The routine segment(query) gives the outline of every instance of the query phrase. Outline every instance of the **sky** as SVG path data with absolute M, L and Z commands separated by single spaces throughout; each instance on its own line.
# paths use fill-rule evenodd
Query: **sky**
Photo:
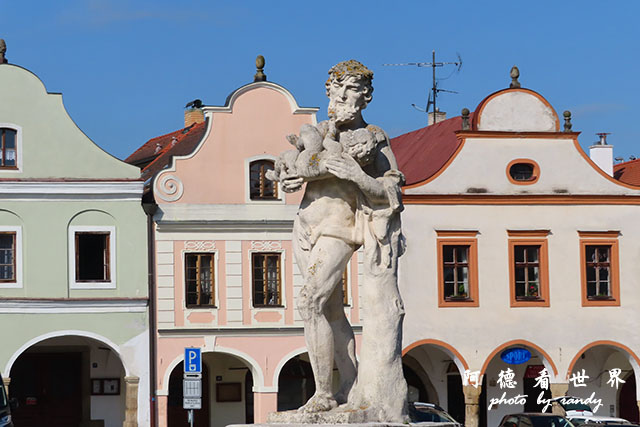
M 425 107 L 431 83 L 431 68 L 382 65 L 387 63 L 430 62 L 433 49 L 438 61 L 463 61 L 459 72 L 454 65 L 437 68 L 440 88 L 457 92 L 440 94 L 437 101 L 439 108 L 453 118 L 466 106 L 472 111 L 488 95 L 509 86 L 511 66 L 518 65 L 522 86 L 537 91 L 549 101 L 561 117 L 564 110 L 573 112 L 573 130 L 581 132 L 579 140 L 585 150 L 597 140 L 596 132 L 610 132 L 615 157 L 640 156 L 640 129 L 637 125 L 636 99 L 640 93 L 640 58 L 638 54 L 640 2 L 636 1 L 454 1 L 355 1 L 333 2 L 273 0 L 269 1 L 173 0 L 0 0 L 0 37 L 7 41 L 7 61 L 27 68 L 39 76 L 49 92 L 62 92 L 65 106 L 75 122 L 100 148 L 123 159 L 149 139 L 184 127 L 184 105 L 198 97 L 207 105 L 223 105 L 230 92 L 254 79 L 256 55 L 265 56 L 267 80 L 283 85 L 293 94 L 300 106 L 319 107 L 318 120 L 326 119 L 327 100 L 324 89 L 328 69 L 336 63 L 353 57 L 374 71 L 374 95 L 364 119 L 385 129 L 393 137 L 426 126 L 426 114 L 411 106 Z

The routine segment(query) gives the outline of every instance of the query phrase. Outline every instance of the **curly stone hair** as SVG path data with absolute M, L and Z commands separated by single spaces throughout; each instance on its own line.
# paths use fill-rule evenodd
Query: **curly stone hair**
M 329 86 L 333 80 L 341 81 L 347 77 L 350 76 L 356 77 L 362 81 L 364 85 L 364 97 L 365 105 L 369 103 L 372 99 L 373 85 L 372 87 L 373 72 L 361 63 L 358 61 L 351 59 L 352 60 L 343 61 L 335 65 L 328 71 L 329 77 L 325 84 L 327 97 L 329 94 Z

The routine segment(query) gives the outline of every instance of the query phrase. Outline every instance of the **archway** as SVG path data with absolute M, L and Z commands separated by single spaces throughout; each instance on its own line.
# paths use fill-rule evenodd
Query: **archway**
M 403 350 L 403 367 L 409 390 L 409 401 L 420 401 L 437 404 L 443 407 L 458 421 L 463 423 L 465 418 L 465 406 L 462 382 L 462 376 L 468 367 L 466 362 L 455 348 L 446 343 L 436 340 L 424 340 L 412 344 Z
M 183 382 L 184 362 L 180 362 L 173 370 L 170 375 L 168 388 L 169 392 L 167 403 L 167 423 L 168 427 L 189 427 L 187 415 L 187 410 L 183 409 Z M 202 388 L 201 409 L 194 411 L 194 426 L 199 427 L 207 427 L 209 424 L 209 388 L 209 370 L 205 362 L 202 366 Z
M 538 383 L 537 379 L 545 368 L 550 379 L 554 379 L 557 375 L 557 369 L 547 352 L 533 343 L 523 340 L 515 340 L 504 343 L 493 351 L 484 362 L 481 372 L 484 377 L 483 386 L 486 382 L 486 396 L 487 404 L 480 408 L 481 414 L 486 413 L 486 425 L 497 425 L 505 414 L 525 411 L 540 412 L 544 404 L 538 404 L 538 398 L 541 393 L 544 399 L 552 398 L 550 388 L 543 389 Z M 514 351 L 521 355 L 529 351 L 530 358 L 523 357 L 518 360 L 507 355 L 510 351 Z M 502 401 L 498 404 L 496 402 L 504 398 L 507 402 Z
M 636 381 L 639 364 L 639 359 L 627 346 L 611 341 L 597 341 L 582 348 L 575 356 L 571 362 L 567 375 L 569 379 L 574 375 L 580 375 L 584 372 L 586 376 L 584 380 L 585 388 L 569 380 L 569 387 L 568 394 L 582 398 L 586 398 L 595 392 L 595 397 L 601 399 L 602 406 L 597 414 L 621 417 L 633 422 L 638 422 L 640 418 L 638 413 L 637 400 Z M 616 375 L 624 382 L 614 380 Z
M 58 336 L 44 339 L 30 346 L 20 353 L 11 363 L 9 394 L 18 400 L 18 406 L 13 414 L 15 425 L 27 427 L 38 427 L 44 425 L 55 427 L 76 427 L 89 424 L 93 421 L 102 422 L 109 427 L 122 425 L 125 418 L 125 368 L 119 356 L 111 346 L 102 341 L 84 336 Z
M 201 410 L 194 410 L 194 427 L 224 427 L 230 424 L 242 424 L 252 422 L 253 412 L 253 378 L 250 367 L 245 361 L 231 354 L 216 352 L 203 352 L 202 357 L 203 365 Z M 167 413 L 168 427 L 187 427 L 187 411 L 183 409 L 182 392 L 183 362 L 179 362 L 172 370 L 169 379 L 169 390 L 167 404 Z

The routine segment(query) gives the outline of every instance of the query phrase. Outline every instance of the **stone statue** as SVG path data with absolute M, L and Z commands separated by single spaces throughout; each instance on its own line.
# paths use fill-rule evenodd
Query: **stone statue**
M 303 125 L 299 136 L 291 135 L 286 138 L 297 148 L 281 154 L 268 178 L 281 182 L 285 192 L 299 191 L 306 182 L 306 189 L 293 228 L 294 255 L 305 281 L 296 304 L 304 321 L 305 338 L 315 379 L 316 393 L 298 410 L 298 414 L 342 413 L 359 414 L 348 422 L 402 422 L 407 420 L 407 386 L 403 376 L 401 357 L 401 335 L 404 310 L 397 284 L 397 261 L 404 249 L 400 220 L 402 175 L 398 170 L 387 136 L 383 130 L 364 121 L 362 111 L 372 99 L 372 72 L 359 62 L 350 59 L 331 68 L 325 87 L 329 99 L 328 120 L 315 125 Z M 361 246 L 364 250 L 364 267 L 361 299 L 363 308 L 363 338 L 359 366 L 356 361 L 354 335 L 344 313 L 341 280 L 349 259 Z M 332 376 L 334 360 L 340 374 L 340 387 L 336 395 L 332 393 Z

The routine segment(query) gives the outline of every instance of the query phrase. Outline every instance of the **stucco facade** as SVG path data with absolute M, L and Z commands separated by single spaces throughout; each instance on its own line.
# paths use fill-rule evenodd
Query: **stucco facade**
M 589 397 L 593 391 L 603 402 L 598 414 L 637 417 L 635 403 L 640 397 L 632 384 L 639 374 L 640 335 L 638 329 L 637 307 L 640 302 L 638 254 L 640 250 L 640 228 L 637 221 L 640 188 L 618 182 L 597 167 L 578 146 L 578 133 L 562 131 L 558 115 L 542 96 L 530 90 L 515 88 L 494 93 L 478 104 L 468 130 L 456 129 L 459 147 L 437 173 L 405 187 L 403 222 L 408 248 L 400 263 L 400 284 L 407 311 L 404 330 L 405 362 L 415 371 L 428 398 L 460 416 L 466 410 L 466 425 L 497 425 L 504 415 L 533 409 L 522 404 L 496 404 L 487 412 L 491 399 L 528 394 L 529 401 L 535 402 L 541 390 L 530 385 L 543 366 L 550 374 L 551 394 Z M 607 252 L 605 286 L 595 294 L 587 286 L 588 264 L 584 252 L 596 247 Z M 445 291 L 446 247 L 469 251 L 469 257 L 460 262 L 466 269 L 464 280 L 448 278 L 452 283 L 460 283 L 460 294 Z M 518 247 L 535 251 L 535 263 L 528 264 L 537 277 L 529 276 L 531 293 L 519 294 L 517 269 L 526 264 L 513 256 Z M 524 364 L 508 364 L 500 358 L 502 351 L 515 347 L 529 349 L 533 358 Z M 620 368 L 629 389 L 617 389 L 608 384 L 609 369 Z M 514 370 L 515 388 L 500 388 L 500 371 Z M 584 369 L 589 378 L 584 387 L 569 381 L 573 374 Z M 477 388 L 465 378 L 465 371 L 478 372 L 483 386 Z M 529 164 L 529 176 L 518 176 L 511 167 L 516 164 Z M 622 395 L 631 396 L 631 402 L 622 403 Z
M 0 323 L 4 325 L 0 350 L 0 369 L 11 395 L 20 403 L 13 417 L 17 425 L 149 426 L 149 354 L 147 252 L 146 217 L 140 204 L 143 186 L 138 169 L 118 160 L 101 150 L 76 126 L 64 108 L 61 95 L 49 93 L 36 75 L 15 65 L 0 63 L 0 128 L 6 135 L 15 136 L 15 142 L 3 145 L 4 162 L 0 166 L 0 230 L 3 269 L 0 284 Z
M 292 253 L 291 231 L 302 193 L 287 194 L 277 187 L 268 198 L 252 193 L 252 166 L 264 161 L 273 162 L 278 154 L 291 147 L 284 136 L 298 132 L 302 124 L 316 124 L 316 108 L 300 108 L 293 96 L 283 86 L 260 80 L 233 91 L 222 107 L 205 106 L 206 129 L 200 142 L 189 154 L 174 156 L 169 164 L 150 181 L 157 208 L 154 218 L 154 250 L 157 314 L 157 382 L 158 420 L 160 426 L 179 425 L 186 416 L 182 408 L 182 364 L 185 346 L 202 348 L 205 373 L 202 409 L 196 411 L 196 425 L 223 426 L 232 423 L 265 421 L 267 414 L 280 408 L 292 409 L 307 401 L 304 394 L 313 378 L 301 372 L 297 379 L 286 378 L 280 384 L 292 388 L 283 390 L 278 383 L 293 369 L 308 366 L 302 324 L 295 302 L 302 285 L 302 279 Z M 205 306 L 188 300 L 187 260 L 190 256 L 207 260 L 211 299 Z M 277 260 L 278 301 L 256 300 L 261 294 L 255 289 L 258 272 L 254 263 L 257 257 L 269 256 Z M 357 286 L 360 260 L 357 253 L 351 261 L 346 272 L 345 312 L 359 334 L 360 305 Z M 225 387 L 238 387 L 239 394 L 230 399 L 222 395 Z

